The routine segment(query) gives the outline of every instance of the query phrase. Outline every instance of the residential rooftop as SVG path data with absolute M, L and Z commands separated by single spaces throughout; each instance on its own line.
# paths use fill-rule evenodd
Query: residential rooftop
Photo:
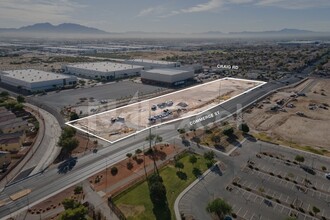
M 12 78 L 26 82 L 30 83 L 37 82 L 42 82 L 51 80 L 66 79 L 72 78 L 72 76 L 68 76 L 63 74 L 59 74 L 55 73 L 42 71 L 33 69 L 25 69 L 23 70 L 18 70 L 2 71 L 3 75 L 5 75 L 8 77 Z
M 65 66 L 70 67 L 71 67 L 89 70 L 93 71 L 104 72 L 109 72 L 125 70 L 143 68 L 142 66 L 135 65 L 125 64 L 110 62 L 92 62 L 90 63 L 71 64 Z
M 1 140 L 16 138 L 19 138 L 23 136 L 24 132 L 22 131 L 18 132 L 5 134 L 1 134 L 0 139 Z

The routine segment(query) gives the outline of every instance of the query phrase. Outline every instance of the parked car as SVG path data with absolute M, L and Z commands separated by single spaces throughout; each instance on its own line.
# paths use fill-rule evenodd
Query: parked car
M 315 171 L 311 168 L 305 165 L 301 165 L 300 167 L 306 172 L 311 174 L 314 175 L 315 175 Z
M 267 206 L 272 207 L 272 202 L 266 199 L 264 199 L 264 202 Z
M 326 178 L 330 180 L 330 173 L 326 173 L 325 176 Z

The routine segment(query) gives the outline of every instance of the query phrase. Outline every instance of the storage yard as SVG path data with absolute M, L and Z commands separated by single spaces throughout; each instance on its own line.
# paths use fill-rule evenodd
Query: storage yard
M 264 84 L 264 82 L 229 78 L 226 78 L 214 81 L 182 90 L 155 98 L 133 104 L 87 117 L 67 123 L 74 127 L 106 140 L 112 142 L 152 126 L 192 116 L 207 110 L 233 97 Z

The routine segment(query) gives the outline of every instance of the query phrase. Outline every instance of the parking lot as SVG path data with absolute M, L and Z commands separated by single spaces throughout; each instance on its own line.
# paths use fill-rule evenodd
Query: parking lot
M 242 173 L 233 179 L 229 187 L 235 194 L 240 194 L 245 198 L 255 203 L 263 203 L 270 208 L 277 210 L 276 212 L 285 216 L 294 216 L 300 219 L 330 219 L 330 181 L 324 177 L 325 172 L 315 167 L 309 166 L 315 173 L 314 175 L 301 168 L 302 165 L 297 162 L 291 157 L 280 152 L 279 153 L 259 152 L 254 158 L 250 158 L 246 164 L 242 169 Z M 240 210 L 237 210 L 237 215 L 241 215 Z
M 240 148 L 236 150 L 235 156 L 227 157 L 219 153 L 216 153 L 218 159 L 225 163 L 226 168 L 223 172 L 222 177 L 211 172 L 195 185 L 180 201 L 180 209 L 187 217 L 192 216 L 196 219 L 211 219 L 211 216 L 204 210 L 208 202 L 218 197 L 222 198 L 230 204 L 233 208 L 232 215 L 236 219 L 285 219 L 290 216 L 299 219 L 330 219 L 330 181 L 324 175 L 330 172 L 330 159 L 325 157 L 300 151 L 295 150 L 291 148 L 253 140 L 244 142 Z M 299 162 L 295 160 L 297 155 L 304 157 L 304 162 Z M 302 168 L 307 167 L 313 171 L 313 175 Z M 197 151 L 201 150 L 196 148 Z
M 121 81 L 108 84 L 93 87 L 89 88 L 83 88 L 67 90 L 64 90 L 57 93 L 55 92 L 51 92 L 46 95 L 33 97 L 33 99 L 40 101 L 53 108 L 60 112 L 64 106 L 75 106 L 82 98 L 86 98 L 88 100 L 92 97 L 99 105 L 101 100 L 106 100 L 113 101 L 124 98 L 136 96 L 137 94 L 142 95 L 149 94 L 161 91 L 166 90 L 166 88 L 151 85 L 147 85 L 128 81 Z M 87 102 L 85 105 L 89 104 Z

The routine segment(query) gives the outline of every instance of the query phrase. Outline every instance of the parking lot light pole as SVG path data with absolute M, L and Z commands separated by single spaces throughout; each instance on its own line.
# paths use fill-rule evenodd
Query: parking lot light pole
M 107 192 L 107 182 L 108 174 L 107 170 L 108 162 L 108 158 L 105 156 L 101 154 L 98 154 L 101 156 L 106 159 L 105 164 L 105 169 L 106 175 L 105 173 L 106 178 L 105 176 L 106 179 L 105 186 L 106 184 L 105 189 L 105 195 Z

